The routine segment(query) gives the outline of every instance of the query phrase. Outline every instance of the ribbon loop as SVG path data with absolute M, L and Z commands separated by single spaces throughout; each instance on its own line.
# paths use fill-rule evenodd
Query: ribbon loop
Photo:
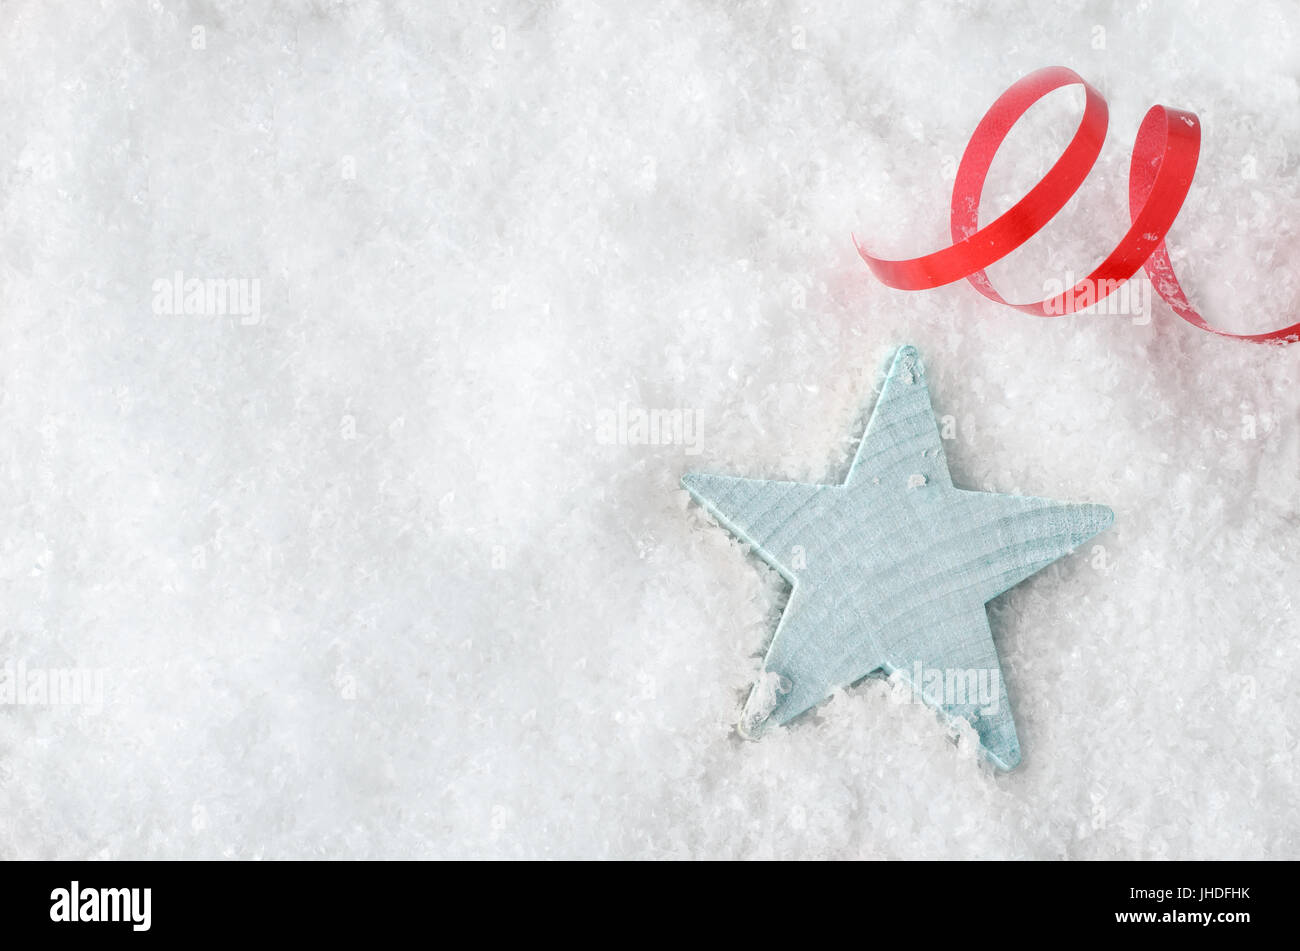
M 1071 69 L 1050 66 L 1019 79 L 997 99 L 979 123 L 962 156 L 954 183 L 950 213 L 951 246 L 913 259 L 891 260 L 874 256 L 854 239 L 860 255 L 877 278 L 890 287 L 908 290 L 929 289 L 965 279 L 988 299 L 1032 315 L 1059 316 L 1073 313 L 1105 298 L 1144 268 L 1155 290 L 1181 318 L 1205 331 L 1246 341 L 1283 343 L 1300 339 L 1300 323 L 1263 334 L 1236 334 L 1214 328 L 1191 306 L 1177 279 L 1164 242 L 1190 189 L 1200 154 L 1200 122 L 1193 113 L 1158 105 L 1148 111 L 1139 129 L 1130 162 L 1129 201 L 1131 225 L 1110 254 L 1088 276 L 1060 294 L 1029 304 L 1010 304 L 992 286 L 985 269 L 1024 244 L 1056 216 L 1083 183 L 1097 159 L 1107 131 L 1108 108 L 1101 94 Z M 1014 206 L 985 227 L 979 228 L 979 208 L 986 177 L 996 154 L 1013 127 L 1031 106 L 1055 89 L 1081 84 L 1085 93 L 1085 109 L 1078 128 L 1063 153 L 1037 184 Z

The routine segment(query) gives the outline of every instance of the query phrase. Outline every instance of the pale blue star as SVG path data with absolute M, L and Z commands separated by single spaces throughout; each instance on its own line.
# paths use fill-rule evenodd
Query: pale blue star
M 879 669 L 901 673 L 917 696 L 949 717 L 971 723 L 989 760 L 1004 770 L 1020 763 L 1020 747 L 984 604 L 1111 526 L 1114 514 L 1105 506 L 961 490 L 952 485 L 918 350 L 906 345 L 897 352 L 844 485 L 815 485 L 689 473 L 681 481 L 695 499 L 794 586 L 764 663 L 764 675 L 752 690 L 739 727 L 743 735 L 756 736 L 766 724 L 787 722 L 829 695 Z

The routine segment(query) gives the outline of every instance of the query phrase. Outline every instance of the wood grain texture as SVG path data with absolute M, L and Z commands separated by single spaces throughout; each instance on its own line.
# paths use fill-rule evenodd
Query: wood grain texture
M 1020 746 L 985 608 L 986 602 L 1079 546 L 1113 523 L 1113 513 L 1106 506 L 969 491 L 953 487 L 919 355 L 915 347 L 903 346 L 895 356 L 847 478 L 843 485 L 815 485 L 689 473 L 681 483 L 704 508 L 793 584 L 793 590 L 763 664 L 765 673 L 751 692 L 739 729 L 754 738 L 768 725 L 786 723 L 830 694 L 878 669 L 900 672 L 926 704 L 974 726 L 986 755 L 998 768 L 1011 769 L 1021 761 Z

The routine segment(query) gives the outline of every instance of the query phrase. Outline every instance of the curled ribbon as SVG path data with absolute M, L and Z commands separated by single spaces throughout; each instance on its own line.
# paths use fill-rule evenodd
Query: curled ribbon
M 855 239 L 858 251 L 875 276 L 890 287 L 908 290 L 929 289 L 965 279 L 990 300 L 1036 316 L 1067 315 L 1103 299 L 1144 268 L 1154 288 L 1181 318 L 1205 331 L 1234 339 L 1280 343 L 1300 340 L 1300 323 L 1267 333 L 1235 334 L 1212 327 L 1189 303 L 1174 272 L 1164 241 L 1190 189 L 1199 156 L 1201 126 L 1195 114 L 1155 104 L 1142 121 L 1132 153 L 1129 176 L 1130 227 L 1107 258 L 1072 288 L 1033 304 L 1010 304 L 992 286 L 984 269 L 1017 249 L 1042 228 L 1063 208 L 1085 180 L 1098 156 L 1107 131 L 1108 107 L 1102 95 L 1074 71 L 1061 67 L 1047 67 L 1019 79 L 998 98 L 979 123 L 962 156 L 953 187 L 950 224 L 952 245 L 930 254 L 906 260 L 887 260 L 872 255 Z M 1057 161 L 1030 191 L 1006 212 L 981 229 L 978 224 L 981 195 L 992 160 L 1014 125 L 1032 105 L 1057 88 L 1078 84 L 1085 90 L 1085 109 L 1077 131 Z

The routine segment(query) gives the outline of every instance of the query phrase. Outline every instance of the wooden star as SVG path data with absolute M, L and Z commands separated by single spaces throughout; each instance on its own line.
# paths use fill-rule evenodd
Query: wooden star
M 1068 553 L 1112 524 L 1113 512 L 1105 506 L 962 490 L 952 485 L 918 350 L 906 345 L 897 352 L 844 484 L 818 485 L 689 473 L 681 483 L 703 507 L 794 586 L 764 662 L 764 673 L 750 693 L 738 729 L 754 739 L 770 724 L 784 724 L 833 692 L 875 671 L 900 672 L 918 698 L 950 717 L 971 723 L 988 758 L 1001 769 L 1013 769 L 1021 760 L 1019 742 L 987 616 L 985 603 Z

